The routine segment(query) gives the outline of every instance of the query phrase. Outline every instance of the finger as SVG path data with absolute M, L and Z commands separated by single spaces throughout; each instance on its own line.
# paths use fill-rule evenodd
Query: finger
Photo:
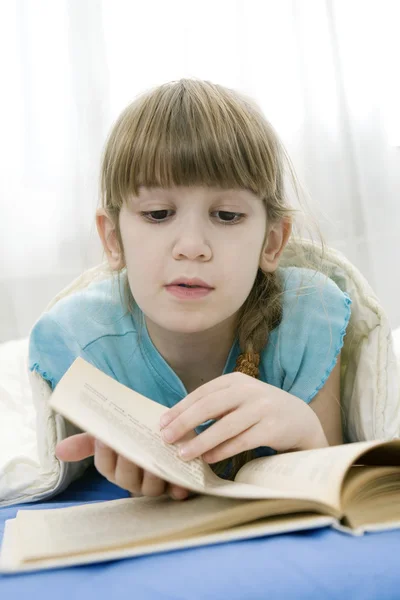
M 189 431 L 210 419 L 214 419 L 223 417 L 238 407 L 242 399 L 240 393 L 232 388 L 224 390 L 219 390 L 199 399 L 196 403 L 192 405 L 179 415 L 175 420 L 162 430 L 161 434 L 164 441 L 168 443 L 173 443 L 180 439 Z
M 93 455 L 95 454 L 94 438 L 85 432 L 80 434 L 77 434 L 63 440 L 56 445 L 55 451 L 56 457 L 63 461 L 70 462 L 78 461 Z
M 117 458 L 115 470 L 115 482 L 118 486 L 135 494 L 141 494 L 142 482 L 144 473 L 143 469 L 123 456 L 118 455 Z
M 247 404 L 246 407 L 232 412 L 221 419 L 214 423 L 194 439 L 181 445 L 179 449 L 180 456 L 185 460 L 190 460 L 196 457 L 201 456 L 227 441 L 238 436 L 260 421 L 257 414 L 249 409 L 250 408 Z
M 148 496 L 153 496 L 153 497 L 162 495 L 164 493 L 167 483 L 163 480 L 158 477 L 147 471 L 144 471 L 144 474 L 141 491 L 142 491 L 143 495 Z
M 163 414 L 160 420 L 160 428 L 162 429 L 165 427 L 191 406 L 203 397 L 211 393 L 222 390 L 231 386 L 232 381 L 230 377 L 232 375 L 236 375 L 231 373 L 214 379 L 199 387 L 188 395 L 174 406 Z
M 185 488 L 178 486 L 174 484 L 170 484 L 167 488 L 167 492 L 170 497 L 176 500 L 183 500 L 187 498 L 188 498 L 191 493 Z
M 112 483 L 115 483 L 115 471 L 118 457 L 117 453 L 107 446 L 103 444 L 96 440 L 95 445 L 94 464 L 96 468 L 99 472 L 101 474 Z
M 256 426 L 250 428 L 241 434 L 219 445 L 203 455 L 203 459 L 208 463 L 215 463 L 224 460 L 242 452 L 253 449 L 265 444 L 261 442 L 257 442 Z

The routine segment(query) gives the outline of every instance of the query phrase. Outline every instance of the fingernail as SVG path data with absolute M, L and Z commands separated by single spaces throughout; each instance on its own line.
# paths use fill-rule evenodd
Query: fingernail
M 183 458 L 187 458 L 189 456 L 189 452 L 186 446 L 183 445 L 179 447 L 179 455 Z
M 170 418 L 168 415 L 163 415 L 160 419 L 160 427 L 161 429 L 165 427 L 169 424 L 171 419 Z
M 180 491 L 182 492 L 179 492 L 175 491 L 171 493 L 171 497 L 175 500 L 182 500 L 186 498 L 187 497 L 187 493 Z
M 172 441 L 174 438 L 174 434 L 168 429 L 167 429 L 161 433 L 162 437 L 166 442 L 172 442 Z
M 106 445 L 100 441 L 96 439 L 95 443 L 95 447 L 99 449 L 103 449 L 106 448 Z

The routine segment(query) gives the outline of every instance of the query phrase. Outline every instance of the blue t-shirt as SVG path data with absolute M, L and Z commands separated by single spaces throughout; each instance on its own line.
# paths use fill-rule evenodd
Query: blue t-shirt
M 126 280 L 126 269 L 121 278 L 121 289 L 114 285 L 112 278 L 93 282 L 84 289 L 62 299 L 40 317 L 33 327 L 29 338 L 29 369 L 37 371 L 54 388 L 77 357 L 80 356 L 119 382 L 167 407 L 172 407 L 188 394 L 180 379 L 154 346 L 148 332 L 143 314 L 138 308 L 134 315 L 126 310 L 120 295 Z M 278 268 L 278 275 L 283 278 L 284 288 L 282 299 L 283 315 L 280 324 L 270 332 L 268 341 L 260 355 L 260 380 L 284 390 L 309 403 L 324 384 L 337 361 L 350 316 L 350 299 L 332 280 L 318 272 L 298 267 Z M 233 372 L 240 349 L 236 338 L 228 355 L 223 374 Z

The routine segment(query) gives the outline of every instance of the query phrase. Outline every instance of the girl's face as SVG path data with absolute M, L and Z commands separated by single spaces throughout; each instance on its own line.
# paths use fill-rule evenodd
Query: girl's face
M 222 190 L 218 188 L 180 186 L 168 189 L 158 188 L 140 188 L 139 197 L 131 196 L 120 211 L 120 227 L 125 253 L 128 278 L 134 299 L 147 318 L 162 328 L 172 332 L 191 333 L 207 330 L 234 316 L 245 301 L 253 285 L 260 262 L 267 227 L 266 210 L 261 199 L 248 190 Z M 200 279 L 213 289 L 189 299 L 178 297 L 180 288 L 167 287 L 173 282 L 182 278 Z

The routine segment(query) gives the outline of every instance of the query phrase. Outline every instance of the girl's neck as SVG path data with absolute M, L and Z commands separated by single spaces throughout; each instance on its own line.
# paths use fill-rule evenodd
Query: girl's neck
M 206 331 L 195 333 L 177 333 L 164 330 L 145 316 L 148 333 L 158 351 L 182 381 L 188 393 L 222 374 L 230 351 L 235 338 L 235 332 L 236 314 L 231 318 Z

